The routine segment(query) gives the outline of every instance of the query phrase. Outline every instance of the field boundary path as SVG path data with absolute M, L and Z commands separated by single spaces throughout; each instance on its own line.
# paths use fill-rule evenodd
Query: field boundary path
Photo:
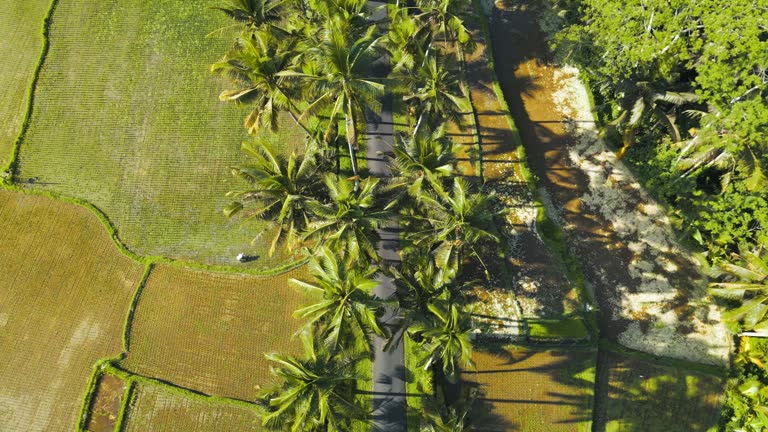
M 380 320 L 385 330 L 398 331 L 392 337 L 394 342 L 384 351 L 388 338 L 374 336 L 375 352 L 373 366 L 373 432 L 403 432 L 407 431 L 406 408 L 406 371 L 405 366 L 403 329 L 398 330 L 400 318 L 397 307 L 387 306 Z M 385 155 L 391 155 L 393 135 L 392 95 L 387 91 L 382 99 L 381 113 L 366 120 L 366 153 L 369 175 L 378 178 L 390 177 L 391 173 Z M 396 216 L 377 232 L 381 239 L 377 246 L 377 252 L 386 264 L 400 263 L 399 248 L 399 222 Z M 388 276 L 381 274 L 377 278 L 379 284 L 374 290 L 374 294 L 381 299 L 392 299 L 396 296 L 394 281 Z M 379 22 L 388 20 L 386 2 L 372 1 L 368 3 L 374 10 L 372 21 Z M 372 64 L 374 72 L 377 76 L 385 75 L 389 68 L 389 55 L 384 55 Z

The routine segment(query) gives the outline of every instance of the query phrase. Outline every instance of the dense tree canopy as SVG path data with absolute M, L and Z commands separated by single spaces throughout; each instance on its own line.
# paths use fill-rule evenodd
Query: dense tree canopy
M 766 168 L 768 164 L 768 0 L 739 0 L 728 2 L 716 0 L 627 0 L 563 0 L 554 5 L 559 9 L 562 29 L 553 33 L 552 41 L 560 60 L 579 63 L 588 73 L 602 120 L 619 130 L 609 128 L 607 133 L 623 132 L 623 153 L 636 141 L 638 148 L 627 153 L 631 163 L 644 168 L 650 189 L 676 206 L 692 238 L 704 245 L 715 260 L 737 250 L 739 243 L 756 244 L 768 242 L 768 220 Z M 734 218 L 734 209 L 743 216 Z

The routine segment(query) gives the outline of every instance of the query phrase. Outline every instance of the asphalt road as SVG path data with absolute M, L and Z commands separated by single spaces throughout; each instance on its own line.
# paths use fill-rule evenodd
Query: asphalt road
M 393 344 L 386 352 L 382 348 L 387 343 L 387 338 L 375 337 L 374 341 L 375 349 L 373 372 L 374 385 L 373 390 L 373 432 L 403 432 L 407 431 L 406 416 L 406 398 L 404 354 L 403 338 L 398 333 Z M 387 93 L 382 99 L 382 111 L 374 115 L 369 115 L 367 119 L 366 140 L 367 144 L 366 155 L 369 175 L 382 178 L 392 176 L 383 154 L 391 153 L 393 131 L 391 94 Z M 385 262 L 394 263 L 400 261 L 398 250 L 399 244 L 399 223 L 395 216 L 386 226 L 379 230 L 381 240 L 377 246 L 378 253 Z M 395 294 L 395 287 L 391 278 L 380 274 L 378 278 L 379 284 L 374 290 L 374 294 L 383 299 L 391 299 Z M 384 328 L 390 330 L 397 330 L 399 317 L 395 308 L 388 306 L 381 320 Z M 386 10 L 379 7 L 387 3 L 370 1 L 368 6 L 376 9 L 372 18 L 375 22 L 387 20 Z M 385 55 L 372 64 L 372 70 L 379 76 L 386 73 L 389 66 L 389 58 Z

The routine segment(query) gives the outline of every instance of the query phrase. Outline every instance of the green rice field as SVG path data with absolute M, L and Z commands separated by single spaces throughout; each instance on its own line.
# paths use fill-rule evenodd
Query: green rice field
M 659 365 L 652 362 L 611 353 L 606 355 L 609 371 L 609 377 L 607 395 L 601 395 L 605 404 L 605 432 L 640 432 L 658 430 L 673 432 L 704 431 L 716 431 L 720 412 L 721 398 L 725 383 L 723 378 L 676 367 Z
M 463 378 L 470 385 L 477 387 L 480 393 L 474 407 L 474 427 L 487 431 L 551 432 L 560 431 L 591 431 L 596 354 L 594 350 L 541 350 L 511 346 L 486 350 L 478 350 L 472 355 L 478 369 L 462 371 Z
M 142 383 L 137 383 L 125 415 L 123 430 L 127 432 L 143 432 L 147 431 L 162 432 L 189 431 L 209 432 L 259 430 L 260 421 L 255 412 L 247 408 L 222 403 L 210 402 L 201 398 L 189 398 L 170 391 L 165 387 Z
M 0 169 L 4 168 L 11 160 L 13 145 L 21 129 L 28 105 L 28 95 L 35 69 L 39 62 L 43 45 L 43 21 L 51 6 L 51 0 L 29 0 L 25 1 L 9 0 L 0 0 L 0 8 L 3 12 L 0 16 L 0 58 L 3 62 L 3 70 L 0 74 L 0 116 L 3 120 L 0 124 Z
M 120 239 L 134 252 L 213 264 L 232 264 L 240 251 L 261 257 L 249 265 L 263 270 L 284 264 L 286 256 L 266 257 L 267 240 L 251 242 L 264 227 L 259 224 L 225 219 L 221 211 L 228 201 L 224 194 L 234 186 L 228 168 L 242 160 L 240 144 L 247 136 L 242 125 L 244 110 L 218 100 L 219 87 L 207 67 L 225 51 L 228 41 L 204 36 L 229 21 L 208 9 L 215 1 L 201 0 L 180 3 L 170 0 L 146 2 L 126 1 L 114 2 L 61 0 L 55 10 L 50 30 L 50 50 L 38 82 L 30 128 L 21 147 L 17 183 L 85 199 L 103 211 L 117 228 Z M 285 126 L 283 144 L 293 144 L 293 130 Z
M 264 357 L 264 352 L 286 352 L 301 353 L 300 343 L 291 337 L 301 324 L 300 320 L 292 318 L 291 314 L 306 301 L 305 295 L 288 286 L 287 279 L 304 277 L 305 267 L 273 277 L 260 277 L 219 274 L 159 265 L 152 272 L 139 297 L 130 331 L 129 353 L 120 366 L 135 373 L 169 382 L 175 385 L 208 394 L 253 401 L 260 388 L 271 385 L 269 363 Z

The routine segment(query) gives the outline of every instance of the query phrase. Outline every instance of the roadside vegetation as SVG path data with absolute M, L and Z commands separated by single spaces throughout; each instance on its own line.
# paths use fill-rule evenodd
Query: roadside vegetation
M 575 64 L 583 71 L 594 96 L 594 109 L 602 127 L 602 135 L 656 198 L 666 205 L 671 221 L 689 247 L 701 253 L 703 267 L 710 270 L 710 301 L 727 310 L 722 317 L 728 321 L 732 332 L 747 331 L 764 335 L 766 327 L 766 289 L 767 271 L 765 251 L 768 246 L 768 198 L 766 128 L 768 117 L 768 38 L 765 2 L 739 1 L 726 4 L 714 1 L 683 2 L 563 0 L 546 2 L 540 17 L 556 61 Z M 744 352 L 757 345 L 742 337 L 733 372 L 739 383 L 730 385 L 723 414 L 727 430 L 762 430 L 765 426 L 759 393 L 762 366 L 759 347 L 753 357 Z
M 765 133 L 768 51 L 765 31 L 766 19 L 764 2 L 731 2 L 727 6 L 711 1 L 673 4 L 650 2 L 631 2 L 624 4 L 575 0 L 554 3 L 559 15 L 548 15 L 550 25 L 562 25 L 562 30 L 553 32 L 551 41 L 559 60 L 578 64 L 584 69 L 595 99 L 595 110 L 605 127 L 605 136 L 645 182 L 645 186 L 657 197 L 669 205 L 680 229 L 692 245 L 701 248 L 710 262 L 719 263 L 745 247 L 750 250 L 767 243 L 768 211 L 765 194 L 768 189 L 764 167 L 768 164 Z
M 234 87 L 221 93 L 220 99 L 249 107 L 243 126 L 254 136 L 266 129 L 277 131 L 281 126 L 274 121 L 277 111 L 287 112 L 297 126 L 305 132 L 305 148 L 288 157 L 277 156 L 266 143 L 258 139 L 246 146 L 253 163 L 232 170 L 247 186 L 229 194 L 235 199 L 225 210 L 228 216 L 238 215 L 264 220 L 278 228 L 271 249 L 287 248 L 290 253 L 309 252 L 311 280 L 291 280 L 296 288 L 316 295 L 316 303 L 297 310 L 294 315 L 307 322 L 302 332 L 307 352 L 303 357 L 267 354 L 283 384 L 265 391 L 263 425 L 270 428 L 347 430 L 370 421 L 364 398 L 354 389 L 362 379 L 350 364 L 372 355 L 371 336 L 390 334 L 377 323 L 385 305 L 372 294 L 377 272 L 394 277 L 406 338 L 426 353 L 417 367 L 431 373 L 437 403 L 425 405 L 439 410 L 424 419 L 422 426 L 464 421 L 455 410 L 446 410 L 447 386 L 459 383 L 460 367 L 472 368 L 471 317 L 465 309 L 465 289 L 474 278 L 489 278 L 488 257 L 498 240 L 496 196 L 483 191 L 481 182 L 457 176 L 457 146 L 445 132 L 447 126 L 462 128 L 461 117 L 468 95 L 455 70 L 472 41 L 461 17 L 470 11 L 471 3 L 451 1 L 417 2 L 416 8 L 397 6 L 387 8 L 389 27 L 371 21 L 371 9 L 364 0 L 344 3 L 281 3 L 235 2 L 221 10 L 238 24 L 232 47 L 211 70 L 228 75 Z M 359 134 L 370 115 L 379 110 L 386 83 L 395 98 L 401 98 L 413 125 L 395 136 L 391 155 L 385 155 L 392 168 L 392 179 L 367 178 L 356 160 L 364 143 Z M 402 229 L 402 267 L 383 263 L 376 252 L 377 230 L 396 215 Z M 380 78 L 367 67 L 386 54 L 390 57 L 389 78 Z M 481 271 L 463 271 L 468 262 Z

